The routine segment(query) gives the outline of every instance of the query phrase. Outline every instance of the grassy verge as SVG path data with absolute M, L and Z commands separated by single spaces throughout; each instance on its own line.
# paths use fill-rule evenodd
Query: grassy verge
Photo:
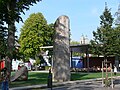
M 96 72 L 94 73 L 72 73 L 71 76 L 71 80 L 73 81 L 78 80 L 82 80 L 91 79 L 102 78 L 102 73 L 100 72 Z M 108 77 L 112 76 L 110 75 L 112 74 L 108 73 Z M 119 74 L 118 72 L 116 76 L 120 76 L 120 72 Z M 104 72 L 104 78 L 106 76 Z M 115 76 L 114 73 L 113 76 Z
M 48 73 L 32 72 L 29 72 L 28 76 L 28 80 L 26 81 L 15 81 L 10 83 L 10 87 L 14 87 L 25 86 L 35 85 L 40 84 L 46 84 L 47 82 Z
M 47 81 L 48 73 L 34 72 L 29 72 L 28 79 L 27 81 L 17 81 L 11 82 L 10 87 L 14 87 L 25 86 L 35 85 L 42 84 L 47 84 Z M 80 80 L 90 79 L 101 78 L 102 74 L 101 72 L 97 73 L 86 73 L 78 72 L 76 73 L 72 73 L 71 76 L 71 81 Z M 119 74 L 118 72 L 116 76 L 120 76 L 120 72 Z M 110 74 L 109 75 L 110 77 Z

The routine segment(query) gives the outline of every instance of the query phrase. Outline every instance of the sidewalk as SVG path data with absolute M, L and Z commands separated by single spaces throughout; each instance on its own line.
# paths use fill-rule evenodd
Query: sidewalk
M 74 88 L 77 90 L 87 90 L 85 89 L 90 90 L 106 90 L 106 87 L 102 87 L 102 81 L 101 83 L 102 79 L 100 78 L 96 79 L 94 79 L 84 80 L 70 81 L 65 82 L 53 83 L 53 90 L 73 90 L 73 89 L 72 85 L 73 86 L 74 84 Z M 47 89 L 47 84 L 41 84 L 39 85 L 35 85 L 29 86 L 19 87 L 11 88 L 8 90 L 25 90 L 40 89 Z M 115 85 L 114 90 L 120 90 L 120 77 L 115 76 L 117 77 L 114 78 L 118 81 L 117 82 Z M 112 90 L 112 88 L 110 87 L 108 87 L 107 90 Z M 71 87 L 72 87 L 72 88 L 72 89 L 67 89 L 70 88 Z M 87 89 L 88 87 L 92 89 Z
M 10 90 L 27 90 L 39 88 L 43 89 L 44 87 L 44 89 L 47 88 L 47 84 L 41 84 L 39 85 L 34 85 L 30 86 L 18 87 L 8 89 Z M 91 79 L 89 80 L 83 80 L 71 81 L 63 82 L 53 83 L 53 87 L 58 87 L 56 86 L 60 87 L 58 86 L 63 86 L 67 84 L 80 83 L 93 81 L 98 80 L 100 79 Z

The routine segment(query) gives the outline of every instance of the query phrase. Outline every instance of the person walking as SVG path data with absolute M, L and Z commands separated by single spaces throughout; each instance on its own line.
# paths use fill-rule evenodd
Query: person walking
M 2 90 L 9 90 L 8 77 L 8 73 L 7 68 L 5 68 L 1 70 L 2 76 L 1 74 L 3 81 L 2 79 L 2 83 L 1 86 Z M 1 90 L 1 89 L 0 88 L 0 90 Z
M 115 65 L 114 67 L 114 75 L 116 75 L 117 71 L 117 67 Z

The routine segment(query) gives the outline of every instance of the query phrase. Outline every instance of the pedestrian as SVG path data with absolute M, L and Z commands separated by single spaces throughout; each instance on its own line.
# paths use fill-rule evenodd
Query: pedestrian
M 8 77 L 8 73 L 7 68 L 3 68 L 5 69 L 1 70 L 2 74 L 2 80 L 3 78 L 1 86 L 2 90 L 9 90 Z
M 114 67 L 114 75 L 116 75 L 117 71 L 117 67 L 115 65 Z
M 31 70 L 31 67 L 32 65 L 30 61 L 28 61 L 28 70 Z

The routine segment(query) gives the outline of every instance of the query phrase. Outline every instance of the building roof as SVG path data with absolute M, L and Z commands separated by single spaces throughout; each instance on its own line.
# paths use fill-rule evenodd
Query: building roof
M 88 52 L 89 44 L 82 44 L 80 45 L 70 45 L 70 50 L 73 52 L 86 53 Z
M 89 44 L 83 44 L 79 45 L 70 45 L 70 51 L 75 52 L 81 53 L 85 53 L 88 52 Z M 42 46 L 44 47 L 39 47 L 42 48 L 53 48 L 53 46 Z

